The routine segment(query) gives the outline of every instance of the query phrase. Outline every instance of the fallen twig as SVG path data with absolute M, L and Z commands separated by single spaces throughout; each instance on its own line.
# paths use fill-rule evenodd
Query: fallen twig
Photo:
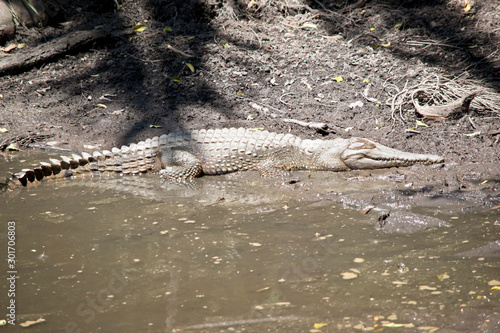
M 411 40 L 406 42 L 407 45 L 418 46 L 422 45 L 429 46 L 438 46 L 449 47 L 458 49 L 462 49 L 464 47 L 461 47 L 449 44 L 446 44 L 442 42 L 436 41 L 413 41 Z
M 169 44 L 166 44 L 166 47 L 170 50 L 181 55 L 185 57 L 193 57 L 194 55 L 189 54 L 178 49 L 174 47 Z
M 289 95 L 294 95 L 294 93 L 286 93 L 284 94 L 279 97 L 279 101 L 284 104 L 291 107 L 293 105 L 282 100 L 283 97 Z
M 320 131 L 322 131 L 327 132 L 328 130 L 329 129 L 327 124 L 326 123 L 314 122 L 306 122 L 294 119 L 283 119 L 284 122 L 297 124 L 298 125 L 314 129 Z

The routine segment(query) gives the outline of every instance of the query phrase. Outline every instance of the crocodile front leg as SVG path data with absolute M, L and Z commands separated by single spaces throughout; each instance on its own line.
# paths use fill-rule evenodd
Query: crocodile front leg
M 286 146 L 270 152 L 262 158 L 262 160 L 255 165 L 254 169 L 258 171 L 261 176 L 267 178 L 276 178 L 288 176 L 290 171 L 302 170 L 306 170 L 310 164 L 309 158 L 300 153 L 300 152 L 296 147 L 290 146 Z
M 202 166 L 200 160 L 194 155 L 187 151 L 172 149 L 168 149 L 161 152 L 161 160 L 162 168 L 159 172 L 162 178 L 177 181 L 181 181 L 190 180 L 203 174 Z

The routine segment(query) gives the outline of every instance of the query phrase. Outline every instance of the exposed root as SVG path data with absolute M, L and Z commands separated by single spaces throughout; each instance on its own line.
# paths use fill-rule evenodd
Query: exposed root
M 426 117 L 443 118 L 454 118 L 468 112 L 469 106 L 478 110 L 486 110 L 500 114 L 500 95 L 492 88 L 486 87 L 482 82 L 468 78 L 468 74 L 465 73 L 457 77 L 449 78 L 439 74 L 429 74 L 419 83 L 409 86 L 407 81 L 404 87 L 400 89 L 394 84 L 385 84 L 386 87 L 396 91 L 385 103 L 391 106 L 393 120 L 395 121 L 395 115 L 398 111 L 401 118 L 404 122 L 403 111 L 403 106 L 412 102 L 416 109 L 416 111 Z
M 460 99 L 447 104 L 439 105 L 425 105 L 423 106 L 418 103 L 418 99 L 416 99 L 412 95 L 412 101 L 414 105 L 417 112 L 425 118 L 443 119 L 452 118 L 459 118 L 464 115 L 469 113 L 469 108 L 472 101 L 481 91 L 477 91 L 468 94 Z

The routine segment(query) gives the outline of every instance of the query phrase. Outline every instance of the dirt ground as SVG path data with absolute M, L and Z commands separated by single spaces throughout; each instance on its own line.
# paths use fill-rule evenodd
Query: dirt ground
M 369 138 L 401 150 L 442 155 L 447 161 L 443 168 L 426 169 L 416 180 L 437 181 L 443 189 L 460 189 L 489 180 L 485 186 L 498 200 L 500 184 L 500 107 L 495 103 L 499 89 L 500 4 L 496 0 L 470 1 L 470 9 L 464 8 L 466 0 L 421 1 L 405 0 L 375 1 L 282 0 L 222 1 L 215 0 L 183 1 L 149 0 L 67 1 L 59 0 L 46 26 L 32 28 L 18 27 L 14 39 L 4 41 L 3 46 L 24 44 L 24 47 L 0 53 L 0 64 L 24 54 L 36 54 L 40 47 L 67 34 L 84 31 L 105 31 L 109 34 L 39 61 L 35 65 L 1 70 L 0 83 L 0 147 L 5 150 L 12 143 L 46 145 L 79 150 L 117 146 L 174 130 L 219 127 L 249 127 L 296 134 L 309 138 L 324 138 L 357 136 Z M 490 92 L 490 103 L 479 103 L 476 98 L 466 112 L 445 120 L 424 118 L 415 112 L 410 93 L 427 83 L 427 92 L 441 85 L 446 79 L 467 90 L 467 82 Z M 329 129 L 319 131 L 284 121 L 288 119 L 326 123 Z M 462 94 L 450 88 L 452 98 L 459 99 Z

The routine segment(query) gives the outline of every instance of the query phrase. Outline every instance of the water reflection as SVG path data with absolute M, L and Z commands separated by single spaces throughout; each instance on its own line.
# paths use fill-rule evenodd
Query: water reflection
M 498 211 L 488 209 L 464 212 L 438 209 L 421 205 L 412 209 L 414 214 L 428 215 L 449 223 L 448 227 L 434 227 L 412 233 L 384 233 L 376 228 L 376 219 L 335 201 L 335 196 L 326 195 L 346 177 L 336 174 L 316 184 L 317 179 L 302 176 L 302 181 L 297 183 L 270 182 L 251 175 L 238 178 L 204 178 L 189 186 L 171 186 L 157 181 L 155 177 L 79 180 L 43 183 L 39 186 L 4 194 L 0 217 L 6 231 L 6 221 L 15 221 L 17 230 L 17 323 L 44 318 L 45 322 L 30 327 L 32 332 L 64 331 L 69 332 L 171 332 L 176 330 L 203 332 L 237 331 L 326 332 L 377 331 L 393 327 L 430 333 L 446 326 L 461 331 L 494 332 L 500 325 L 499 305 L 500 261 L 496 245 L 500 231 Z M 355 192 L 360 183 L 343 183 Z M 4 279 L 1 290 L 6 290 L 7 284 Z M 7 240 L 1 232 L 2 245 Z M 390 187 L 382 182 L 381 189 Z

